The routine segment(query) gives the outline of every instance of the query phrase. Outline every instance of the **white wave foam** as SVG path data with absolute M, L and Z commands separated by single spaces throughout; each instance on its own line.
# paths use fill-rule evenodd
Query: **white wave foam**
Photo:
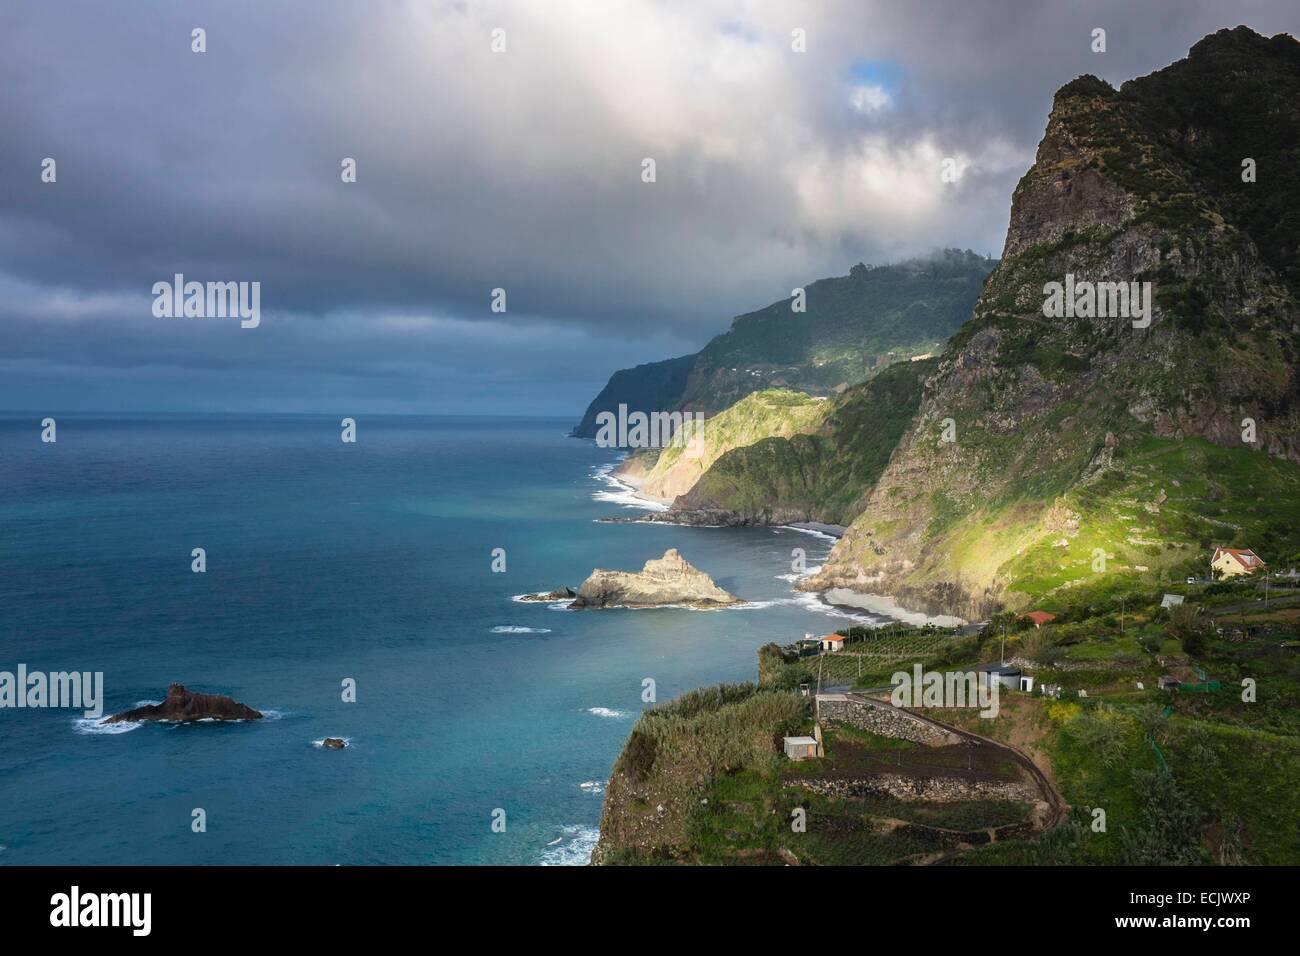
M 74 732 L 84 735 L 115 735 L 129 732 L 142 726 L 143 722 L 134 721 L 109 724 L 104 723 L 105 718 L 83 718 L 73 719 Z
M 589 794 L 598 795 L 604 792 L 604 786 L 601 782 L 595 781 L 586 781 L 579 784 L 580 789 Z
M 776 579 L 792 583 L 796 583 L 817 573 L 822 569 L 820 564 L 815 566 L 809 566 L 804 572 L 794 572 L 786 574 L 776 575 Z
M 640 611 L 653 611 L 671 609 L 707 613 L 713 613 L 732 610 L 748 610 L 766 607 L 778 602 L 742 602 L 738 604 L 711 606 L 699 606 L 687 604 L 674 604 L 637 605 L 607 604 L 601 606 L 602 610 Z M 567 602 L 561 605 L 549 605 L 552 609 L 561 610 L 574 610 Z
M 551 633 L 551 629 L 545 628 L 533 628 L 524 626 L 502 625 L 491 628 L 491 633 L 502 634 L 540 634 Z
M 833 543 L 839 540 L 836 536 L 815 529 L 807 528 L 801 528 L 789 525 L 779 526 L 780 529 L 793 531 L 799 533 L 810 535 Z
M 634 487 L 614 476 L 613 472 L 622 459 L 600 466 L 591 472 L 592 478 L 607 485 L 607 489 L 596 490 L 592 495 L 593 500 L 618 504 L 625 508 L 659 512 L 668 511 L 668 505 L 640 496 Z
M 766 606 L 779 605 L 795 607 L 834 618 L 849 620 L 866 626 L 881 627 L 891 622 L 889 618 L 865 612 L 860 613 L 832 605 L 824 601 L 819 594 L 812 592 L 801 592 L 792 597 L 762 603 Z
M 603 707 L 594 707 L 588 708 L 587 712 L 600 717 L 615 719 L 621 719 L 630 716 L 629 712 Z
M 532 599 L 536 593 L 529 593 L 512 596 L 511 600 L 518 603 L 543 604 L 550 610 L 569 610 L 572 599 L 567 598 L 551 602 L 540 602 Z
M 545 866 L 580 866 L 588 864 L 599 837 L 598 828 L 582 825 L 570 825 L 562 828 L 562 836 L 556 841 L 552 841 L 539 857 L 539 864 Z

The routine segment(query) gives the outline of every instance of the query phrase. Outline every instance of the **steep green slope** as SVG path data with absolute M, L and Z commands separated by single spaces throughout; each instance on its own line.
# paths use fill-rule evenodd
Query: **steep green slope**
M 813 398 L 801 392 L 774 389 L 752 393 L 732 406 L 707 420 L 693 439 L 680 445 L 672 445 L 659 451 L 652 467 L 639 482 L 639 491 L 644 495 L 668 502 L 690 491 L 697 481 L 718 459 L 736 449 L 767 439 L 780 440 L 815 429 L 823 422 L 828 406 L 827 401 Z
M 1114 90 L 1097 78 L 1083 77 L 1059 90 L 1036 161 L 1015 190 L 1004 257 L 986 284 L 971 320 L 954 337 L 925 389 L 920 408 L 858 518 L 809 588 L 847 587 L 890 594 L 909 605 L 977 617 L 1061 587 L 1113 587 L 1113 573 L 1151 576 L 1231 539 L 1256 548 L 1265 527 L 1288 554 L 1300 544 L 1291 496 L 1300 456 L 1296 247 L 1283 210 L 1300 208 L 1295 170 L 1260 164 L 1257 184 L 1241 181 L 1241 156 L 1276 162 L 1297 147 L 1273 142 L 1277 130 L 1295 130 L 1300 100 L 1300 44 L 1288 37 L 1263 38 L 1241 27 L 1202 40 L 1185 60 Z M 1148 328 L 1125 317 L 1048 318 L 1043 310 L 1047 282 L 1065 283 L 1069 274 L 1082 281 L 1153 282 L 1155 307 Z M 1188 468 L 1207 467 L 1223 498 L 1203 503 L 1179 494 L 1179 481 L 1195 486 Z M 1143 530 L 1163 491 L 1186 517 Z M 1207 172 L 1232 159 L 1233 175 Z
M 595 438 L 597 414 L 626 405 L 630 411 L 699 411 L 710 416 L 736 403 L 747 394 L 769 388 L 788 388 L 826 397 L 840 387 L 862 382 L 897 359 L 938 351 L 951 334 L 965 321 L 994 262 L 968 251 L 945 250 L 932 257 L 877 267 L 856 264 L 847 276 L 821 279 L 806 287 L 806 312 L 793 312 L 791 298 L 736 318 L 727 332 L 716 337 L 697 354 L 617 372 L 588 408 L 574 436 Z
M 723 523 L 762 524 L 808 520 L 847 525 L 860 510 L 861 501 L 882 473 L 899 438 L 916 413 L 925 376 L 935 369 L 935 359 L 896 363 L 869 381 L 844 391 L 827 410 L 824 423 L 815 433 L 786 438 L 771 438 L 732 450 L 720 457 L 688 493 L 674 502 L 674 512 L 726 512 L 727 516 L 712 519 Z

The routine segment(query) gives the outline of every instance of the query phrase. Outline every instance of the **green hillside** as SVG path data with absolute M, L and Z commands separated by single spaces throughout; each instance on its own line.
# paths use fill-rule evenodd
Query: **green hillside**
M 689 493 L 674 503 L 675 511 L 724 511 L 736 515 L 739 523 L 776 523 L 799 519 L 845 525 L 859 513 L 861 502 L 883 471 L 898 440 L 914 416 L 920 400 L 922 381 L 935 367 L 934 359 L 893 364 L 868 382 L 849 389 L 832 402 L 818 431 L 789 438 L 771 438 L 729 451 L 710 468 Z
M 828 401 L 815 399 L 803 393 L 780 389 L 770 389 L 753 393 L 706 421 L 695 439 L 644 454 L 653 456 L 653 464 L 639 484 L 640 493 L 651 497 L 669 501 L 690 491 L 697 481 L 718 459 L 732 451 L 766 439 L 781 440 L 815 429 L 822 423 L 828 408 Z
M 625 403 L 630 411 L 699 411 L 712 416 L 755 391 L 780 387 L 826 397 L 841 388 L 862 382 L 897 360 L 937 352 L 967 317 L 994 262 L 968 251 L 945 250 L 931 257 L 883 266 L 855 265 L 847 276 L 821 279 L 806 286 L 806 312 L 794 312 L 790 297 L 735 319 L 728 331 L 716 337 L 698 353 L 617 372 L 588 408 L 574 435 L 589 438 L 597 436 L 596 415 Z

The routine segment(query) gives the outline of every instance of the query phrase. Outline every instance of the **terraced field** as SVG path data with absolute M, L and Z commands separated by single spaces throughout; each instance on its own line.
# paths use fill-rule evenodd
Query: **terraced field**
M 888 635 L 848 644 L 842 651 L 822 654 L 814 658 L 806 658 L 802 663 L 816 675 L 820 673 L 823 683 L 876 677 L 904 666 L 910 667 L 914 663 L 924 663 L 945 658 L 964 645 L 962 640 L 941 632 L 929 634 Z

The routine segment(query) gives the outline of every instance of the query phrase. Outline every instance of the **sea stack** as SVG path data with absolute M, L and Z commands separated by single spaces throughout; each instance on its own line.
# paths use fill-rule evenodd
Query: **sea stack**
M 212 719 L 222 721 L 259 719 L 263 717 L 261 713 L 227 696 L 192 692 L 180 683 L 171 683 L 166 700 L 160 704 L 149 705 L 108 717 L 103 723 L 147 721 L 166 721 L 189 722 Z
M 596 569 L 580 588 L 570 607 L 574 609 L 611 607 L 651 607 L 671 605 L 682 605 L 699 608 L 717 608 L 742 603 L 740 599 L 717 586 L 707 574 L 692 566 L 674 549 L 668 549 L 661 558 L 648 560 L 640 573 Z

